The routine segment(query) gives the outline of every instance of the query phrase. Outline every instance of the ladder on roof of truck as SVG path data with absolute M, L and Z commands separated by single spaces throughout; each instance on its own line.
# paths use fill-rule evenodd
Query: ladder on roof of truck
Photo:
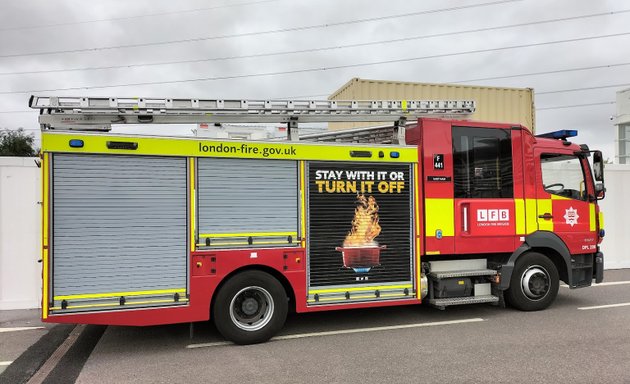
M 311 141 L 341 141 L 395 143 L 404 143 L 404 127 L 408 119 L 426 116 L 454 117 L 462 118 L 475 112 L 475 102 L 468 100 L 379 100 L 375 101 L 299 100 L 233 100 L 211 99 L 142 98 L 44 96 L 30 96 L 29 107 L 40 110 L 39 122 L 42 130 L 56 129 L 61 130 L 110 131 L 112 124 L 177 124 L 212 123 L 287 123 L 288 139 L 299 140 L 297 123 L 346 122 L 392 122 L 393 126 L 385 126 L 328 132 L 324 134 L 304 135 L 304 139 Z
M 298 136 L 300 141 L 323 142 L 364 143 L 387 144 L 405 144 L 405 126 L 413 123 L 409 122 L 404 125 L 400 122 L 396 122 L 392 125 L 386 125 L 367 127 L 345 129 L 302 135 Z

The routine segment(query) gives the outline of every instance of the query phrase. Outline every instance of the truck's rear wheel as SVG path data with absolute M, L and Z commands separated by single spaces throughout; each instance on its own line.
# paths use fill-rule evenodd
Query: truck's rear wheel
M 559 277 L 557 269 L 552 261 L 544 255 L 534 252 L 530 252 L 521 256 L 516 262 L 514 270 L 511 277 L 510 287 L 506 292 L 506 296 L 508 303 L 519 310 L 528 311 L 533 311 L 545 309 L 554 301 L 557 295 L 559 287 Z
M 266 341 L 277 333 L 282 327 L 286 319 L 288 308 L 287 296 L 283 286 L 277 279 L 267 273 L 259 271 L 245 271 L 234 276 L 224 284 L 218 293 L 215 300 L 213 316 L 216 327 L 225 338 L 238 344 L 252 344 Z

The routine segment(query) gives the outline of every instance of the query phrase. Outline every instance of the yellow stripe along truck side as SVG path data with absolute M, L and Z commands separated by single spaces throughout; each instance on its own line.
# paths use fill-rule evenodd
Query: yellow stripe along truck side
M 589 206 L 589 230 L 593 232 L 596 231 L 596 208 L 594 203 L 590 203 Z
M 515 199 L 515 213 L 516 235 L 528 235 L 538 230 L 537 205 L 537 199 Z
M 419 191 L 419 188 L 414 188 L 414 209 L 415 221 L 414 219 L 415 227 L 414 236 L 416 237 L 415 246 L 415 257 L 416 279 L 416 298 L 421 300 L 421 256 L 422 252 L 421 247 L 421 239 L 420 216 Z M 414 185 L 418 185 L 420 178 L 419 180 L 418 164 L 413 164 L 413 181 Z
M 286 142 L 253 142 L 204 140 L 197 138 L 132 137 L 128 136 L 77 134 L 65 132 L 54 133 L 48 132 L 42 132 L 42 146 L 44 151 L 51 152 L 140 155 L 235 158 L 301 160 L 326 160 L 339 161 L 350 160 L 354 162 L 375 162 L 411 163 L 417 161 L 417 149 L 413 147 L 393 147 L 387 148 L 362 145 L 340 145 Z M 138 144 L 136 149 L 108 149 L 108 142 L 130 142 Z M 70 139 L 83 140 L 83 146 L 78 148 L 69 147 Z M 380 158 L 378 152 L 384 152 L 384 157 Z M 370 156 L 365 156 L 368 151 Z
M 306 203 L 305 174 L 305 164 L 304 160 L 299 162 L 300 193 L 299 200 L 300 198 L 300 218 L 301 238 L 300 243 L 302 248 L 306 248 Z
M 189 173 L 190 177 L 189 184 L 190 194 L 189 205 L 190 229 L 189 227 L 190 235 L 190 251 L 193 252 L 196 250 L 195 238 L 196 232 L 196 220 L 195 216 L 196 206 L 195 196 L 196 190 L 195 179 L 196 181 L 195 170 L 195 158 L 189 158 Z
M 537 211 L 539 215 L 546 213 L 552 214 L 553 211 L 552 206 L 552 199 L 537 199 Z M 537 218 L 538 226 L 538 230 L 545 231 L 553 231 L 553 220 L 548 220 L 541 218 Z
M 49 209 L 49 170 L 50 154 L 46 153 L 42 155 L 42 241 L 42 274 L 43 278 L 42 285 L 42 319 L 48 319 L 49 287 Z
M 184 288 L 177 288 L 173 289 L 152 290 L 142 291 L 137 291 L 115 292 L 104 293 L 86 294 L 67 295 L 61 296 L 55 296 L 53 300 L 69 300 L 86 299 L 107 298 L 111 297 L 132 296 L 144 296 L 159 295 L 176 293 L 185 294 L 187 290 Z

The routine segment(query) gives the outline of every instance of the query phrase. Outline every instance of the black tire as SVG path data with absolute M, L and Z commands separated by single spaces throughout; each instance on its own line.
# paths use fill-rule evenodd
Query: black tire
M 508 303 L 512 306 L 523 311 L 535 311 L 547 308 L 555 299 L 557 295 L 559 287 L 559 277 L 557 269 L 553 262 L 549 258 L 542 254 L 535 252 L 529 252 L 519 257 L 516 262 L 510 281 L 510 287 L 506 292 L 506 298 Z
M 288 299 L 284 288 L 278 280 L 269 274 L 261 271 L 245 271 L 238 274 L 229 279 L 217 294 L 213 308 L 213 318 L 218 331 L 227 339 L 238 344 L 253 344 L 267 341 L 277 333 L 284 325 L 288 309 Z

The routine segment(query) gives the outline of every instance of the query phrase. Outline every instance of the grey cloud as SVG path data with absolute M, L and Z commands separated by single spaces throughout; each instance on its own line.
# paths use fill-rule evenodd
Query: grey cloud
M 82 53 L 0 58 L 0 72 L 53 69 L 208 58 L 324 47 L 525 22 L 624 9 L 622 1 L 523 0 L 519 2 L 426 15 L 300 31 L 148 47 L 106 50 Z M 399 81 L 444 82 L 629 61 L 623 48 L 629 44 L 630 36 L 370 66 L 283 75 L 187 83 L 55 92 L 49 94 L 229 98 L 273 98 L 297 95 L 329 94 L 353 77 Z M 35 52 L 108 46 L 234 34 L 335 22 L 478 3 L 483 1 L 452 1 L 447 4 L 436 0 L 417 2 L 395 0 L 380 2 L 319 0 L 321 1 L 280 1 L 188 13 L 15 31 L 0 31 L 0 54 Z M 626 32 L 630 13 L 604 17 L 355 48 L 279 56 L 148 67 L 0 77 L 0 92 L 7 91 L 159 81 L 285 71 L 424 56 L 621 32 Z M 4 1 L 0 5 L 0 27 L 64 23 L 222 5 L 228 2 L 187 1 L 169 2 L 112 0 L 106 2 L 71 0 L 55 1 Z M 614 105 L 597 106 L 542 111 L 537 112 L 537 129 L 543 131 L 565 128 L 580 129 L 580 140 L 605 150 L 607 157 L 613 157 L 614 129 L 609 119 L 614 113 Z M 620 83 L 630 79 L 630 66 L 616 68 L 475 82 L 480 85 L 535 88 L 536 92 Z M 542 107 L 582 104 L 614 100 L 616 88 L 536 96 L 536 105 Z M 0 113 L 0 127 L 37 128 L 35 112 L 15 114 Z M 0 111 L 26 110 L 28 94 L 0 95 Z

